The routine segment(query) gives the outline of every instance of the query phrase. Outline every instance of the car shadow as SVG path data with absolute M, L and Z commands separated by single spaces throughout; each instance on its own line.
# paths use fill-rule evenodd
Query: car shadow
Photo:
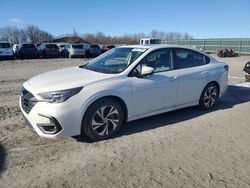
M 237 105 L 248 102 L 250 101 L 250 88 L 246 87 L 239 86 L 233 85 L 229 85 L 227 91 L 223 97 L 217 102 L 213 109 L 207 111 L 201 110 L 195 106 L 169 112 L 149 117 L 141 119 L 126 123 L 121 129 L 118 134 L 116 134 L 113 138 L 120 137 L 126 135 L 130 135 L 158 128 L 164 126 L 166 126 L 181 122 L 192 119 L 196 117 L 204 115 L 212 112 L 231 108 Z M 73 137 L 78 141 L 83 142 L 92 142 L 84 136 L 77 136 Z
M 0 144 L 0 176 L 1 174 L 4 170 L 5 168 L 6 156 L 7 156 L 5 148 Z

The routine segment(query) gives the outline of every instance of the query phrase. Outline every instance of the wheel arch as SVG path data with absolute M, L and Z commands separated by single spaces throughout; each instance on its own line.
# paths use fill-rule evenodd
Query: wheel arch
M 124 122 L 126 122 L 128 118 L 128 110 L 127 106 L 125 102 L 121 97 L 113 95 L 105 95 L 107 96 L 103 96 L 96 99 L 89 104 L 86 109 L 84 113 L 82 118 L 82 122 L 81 122 L 82 124 L 86 113 L 91 106 L 93 104 L 98 101 L 102 99 L 109 98 L 114 100 L 120 104 L 123 110 L 124 115 L 125 119 L 124 117 Z
M 215 84 L 217 87 L 219 96 L 218 94 L 219 97 L 220 95 L 220 84 L 216 81 L 210 81 L 206 86 L 206 87 L 210 84 Z

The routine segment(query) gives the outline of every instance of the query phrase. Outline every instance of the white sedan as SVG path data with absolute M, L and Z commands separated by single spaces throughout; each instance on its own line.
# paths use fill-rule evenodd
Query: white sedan
M 204 52 L 189 48 L 177 46 L 159 45 L 147 46 L 135 45 L 115 48 L 94 59 L 87 64 L 77 67 L 67 68 L 42 74 L 32 78 L 23 84 L 20 99 L 20 107 L 25 119 L 30 127 L 38 134 L 43 137 L 56 138 L 78 135 L 82 133 L 94 141 L 106 139 L 114 135 L 121 127 L 126 122 L 190 106 L 198 105 L 202 109 L 209 109 L 213 107 L 218 99 L 225 93 L 228 85 L 228 67 L 225 63 L 219 62 Z

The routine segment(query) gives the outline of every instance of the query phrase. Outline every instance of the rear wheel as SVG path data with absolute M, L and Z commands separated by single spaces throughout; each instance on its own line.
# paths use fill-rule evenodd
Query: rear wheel
M 45 58 L 47 58 L 47 56 L 44 50 L 42 53 L 42 57 Z
M 200 96 L 199 106 L 200 108 L 206 110 L 210 109 L 214 106 L 217 101 L 219 94 L 219 90 L 216 84 L 212 83 L 211 83 L 207 85 L 203 91 L 201 97 Z
M 110 98 L 104 98 L 99 100 L 92 104 L 86 112 L 86 113 L 83 119 L 82 130 L 84 134 L 88 136 L 91 140 L 95 141 L 107 139 L 111 137 L 118 132 L 122 125 L 124 120 L 124 115 L 123 110 L 120 104 L 116 101 Z

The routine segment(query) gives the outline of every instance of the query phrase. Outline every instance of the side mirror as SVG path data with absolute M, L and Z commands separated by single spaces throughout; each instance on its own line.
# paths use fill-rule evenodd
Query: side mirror
M 144 66 L 143 68 L 142 66 L 141 74 L 142 76 L 151 75 L 154 73 L 154 68 L 146 66 Z

